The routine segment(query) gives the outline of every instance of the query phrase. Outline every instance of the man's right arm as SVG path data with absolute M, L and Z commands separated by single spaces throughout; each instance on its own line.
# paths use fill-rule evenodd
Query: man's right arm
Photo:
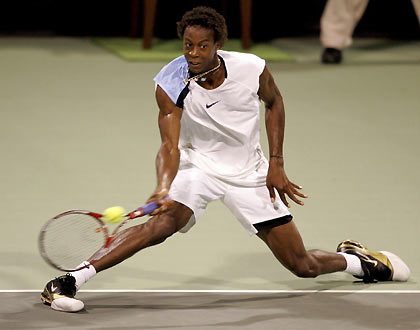
M 151 214 L 155 214 L 163 212 L 170 206 L 170 200 L 161 200 L 168 194 L 171 184 L 177 173 L 179 165 L 180 153 L 178 145 L 180 130 L 180 124 L 182 113 L 182 109 L 176 106 L 161 87 L 158 85 L 155 92 L 156 99 L 159 109 L 159 114 L 158 121 L 161 138 L 161 145 L 156 158 L 157 184 L 155 191 L 147 202 L 156 201 L 161 207 Z

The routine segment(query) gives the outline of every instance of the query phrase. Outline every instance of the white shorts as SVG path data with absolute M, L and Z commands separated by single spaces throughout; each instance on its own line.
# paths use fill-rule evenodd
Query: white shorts
M 263 222 L 290 215 L 288 208 L 282 203 L 276 191 L 276 199 L 275 203 L 271 203 L 269 192 L 265 184 L 261 185 L 261 175 L 266 177 L 268 166 L 264 164 L 259 169 L 245 178 L 248 182 L 255 179 L 256 185 L 252 187 L 248 186 L 243 186 L 222 180 L 209 175 L 200 169 L 192 165 L 185 165 L 181 166 L 170 188 L 169 196 L 174 200 L 190 208 L 194 212 L 188 223 L 179 231 L 185 233 L 194 225 L 204 212 L 209 202 L 219 200 L 227 206 L 232 213 L 240 222 L 250 235 L 256 234 L 258 232 L 254 225 Z

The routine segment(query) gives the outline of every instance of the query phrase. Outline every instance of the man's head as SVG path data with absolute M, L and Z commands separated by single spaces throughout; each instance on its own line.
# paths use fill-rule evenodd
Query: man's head
M 227 30 L 225 20 L 222 16 L 213 9 L 206 7 L 197 7 L 186 13 L 178 23 L 178 35 L 183 41 L 184 56 L 188 62 L 190 71 L 196 73 L 204 72 L 214 67 L 217 63 L 217 50 L 223 46 L 227 39 Z
M 215 10 L 211 8 L 207 7 L 200 6 L 193 9 L 185 13 L 182 18 L 180 22 L 177 22 L 178 31 L 178 35 L 181 40 L 184 38 L 184 34 L 187 27 L 192 26 L 199 26 L 213 31 L 214 42 L 219 44 L 219 48 L 222 48 L 225 43 L 227 39 L 227 30 L 226 23 L 224 17 Z

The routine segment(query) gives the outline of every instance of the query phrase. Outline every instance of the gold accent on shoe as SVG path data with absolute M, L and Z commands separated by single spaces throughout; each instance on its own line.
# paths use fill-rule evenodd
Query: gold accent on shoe
M 361 263 L 364 274 L 362 278 L 365 283 L 372 283 L 378 281 L 391 281 L 393 277 L 394 270 L 392 265 L 390 261 L 387 256 L 380 252 L 371 251 L 358 242 L 351 240 L 345 240 L 339 244 L 337 248 L 337 252 L 340 252 L 354 255 L 358 257 L 361 261 Z M 361 278 L 356 276 L 354 277 Z
M 66 274 L 48 282 L 45 286 L 43 291 L 41 294 L 41 302 L 47 305 L 51 305 L 54 300 L 60 298 L 66 297 L 70 298 L 74 298 L 75 292 L 76 294 L 75 280 L 73 276 L 69 274 Z

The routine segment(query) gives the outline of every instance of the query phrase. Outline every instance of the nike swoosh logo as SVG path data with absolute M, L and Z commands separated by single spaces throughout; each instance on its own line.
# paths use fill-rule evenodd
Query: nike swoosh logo
M 373 260 L 367 259 L 365 259 L 365 261 L 370 263 L 374 265 L 375 268 L 378 264 L 378 262 Z
M 214 102 L 208 105 L 207 103 L 206 106 L 207 109 L 211 107 L 219 102 L 220 102 L 220 100 L 215 102 Z
M 377 267 L 378 263 L 378 261 L 374 260 L 372 260 L 362 255 L 361 254 L 362 259 L 366 262 L 373 264 L 374 267 Z
M 53 283 L 51 286 L 51 291 L 54 292 L 57 288 Z

